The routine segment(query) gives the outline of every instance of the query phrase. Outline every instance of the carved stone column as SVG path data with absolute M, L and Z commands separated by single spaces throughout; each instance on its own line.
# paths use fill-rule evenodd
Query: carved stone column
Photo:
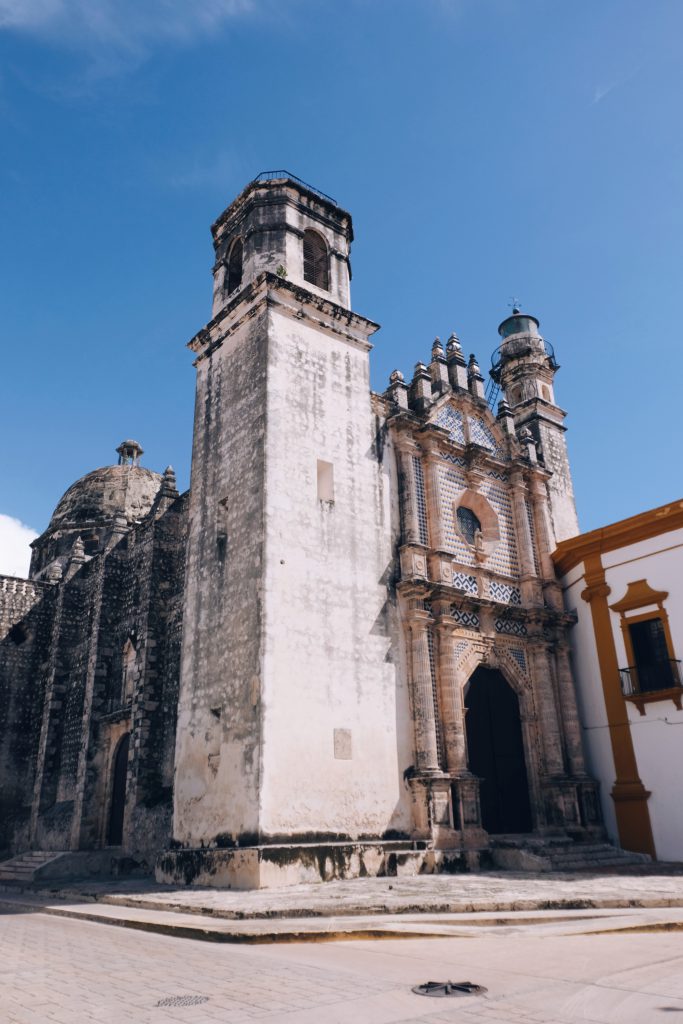
M 567 642 L 561 642 L 557 645 L 556 657 L 558 688 L 567 755 L 571 774 L 581 776 L 585 774 L 585 762 L 575 688 L 569 655 L 569 648 Z
M 413 610 L 408 621 L 410 633 L 410 656 L 413 718 L 415 745 L 415 766 L 418 773 L 440 773 L 437 739 L 434 694 L 429 653 L 428 629 L 431 618 L 427 612 Z
M 518 469 L 510 474 L 511 497 L 521 574 L 522 578 L 528 578 L 536 576 L 533 552 L 533 542 L 527 516 L 525 501 L 526 489 L 522 473 Z
M 443 527 L 439 494 L 439 468 L 442 462 L 438 454 L 438 449 L 433 446 L 433 440 L 424 457 L 423 462 L 424 469 L 428 526 L 431 547 L 440 551 L 444 549 Z
M 467 755 L 462 691 L 459 685 L 456 671 L 455 642 L 452 623 L 442 621 L 437 624 L 438 650 L 438 671 L 441 718 L 443 729 L 443 741 L 447 770 L 453 774 L 460 774 L 467 771 Z
M 546 581 L 556 582 L 556 575 L 550 552 L 556 547 L 548 514 L 548 499 L 546 489 L 543 481 L 537 477 L 532 477 L 529 488 L 529 496 L 531 504 L 541 576 Z
M 397 452 L 400 475 L 400 499 L 402 514 L 402 524 L 403 544 L 420 544 L 421 542 L 417 509 L 417 494 L 413 458 L 415 454 L 414 446 L 407 440 L 401 439 L 398 443 Z
M 552 672 L 546 647 L 542 637 L 531 638 L 527 649 L 532 659 L 532 676 L 540 733 L 542 738 L 546 773 L 553 775 L 564 775 L 563 749 Z

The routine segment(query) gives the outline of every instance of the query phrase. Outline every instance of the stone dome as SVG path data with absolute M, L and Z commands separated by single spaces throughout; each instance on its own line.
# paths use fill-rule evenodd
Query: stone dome
M 125 464 L 99 468 L 87 474 L 72 485 L 61 498 L 51 518 L 49 530 L 109 521 L 117 514 L 123 514 L 129 523 L 139 520 L 150 511 L 162 482 L 162 475 L 139 465 Z

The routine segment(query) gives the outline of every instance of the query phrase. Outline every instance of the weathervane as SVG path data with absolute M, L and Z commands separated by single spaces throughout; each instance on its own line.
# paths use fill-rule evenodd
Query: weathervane
M 521 312 L 521 303 L 519 299 L 514 296 L 512 296 L 508 305 L 508 306 L 512 308 L 512 313 L 515 314 Z

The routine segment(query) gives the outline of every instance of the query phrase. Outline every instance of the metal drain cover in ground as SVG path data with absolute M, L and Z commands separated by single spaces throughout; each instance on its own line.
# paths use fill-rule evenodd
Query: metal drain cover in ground
M 488 991 L 485 987 L 469 982 L 437 982 L 429 981 L 429 982 L 413 987 L 412 992 L 420 995 L 434 997 L 461 996 L 472 994 L 482 994 Z
M 208 1002 L 210 997 L 198 995 L 178 995 L 164 998 L 158 1001 L 156 1007 L 181 1007 L 197 1005 Z

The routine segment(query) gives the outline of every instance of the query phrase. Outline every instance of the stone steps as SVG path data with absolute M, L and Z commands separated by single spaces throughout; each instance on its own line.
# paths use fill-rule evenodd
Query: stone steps
M 27 851 L 1 863 L 0 864 L 0 882 L 9 881 L 33 882 L 37 871 L 52 861 L 64 855 L 62 851 Z
M 610 869 L 650 863 L 648 855 L 621 850 L 607 842 L 575 842 L 570 839 L 550 838 L 546 840 L 507 837 L 494 844 L 494 859 L 498 866 L 514 870 L 572 872 Z

